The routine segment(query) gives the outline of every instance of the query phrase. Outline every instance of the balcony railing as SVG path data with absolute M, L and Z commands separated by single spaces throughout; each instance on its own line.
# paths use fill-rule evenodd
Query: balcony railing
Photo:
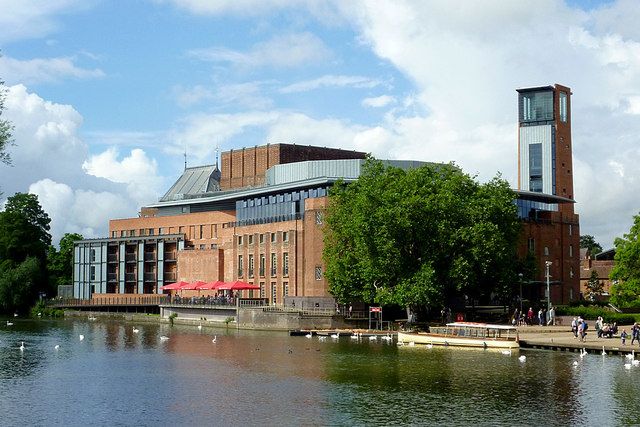
M 101 294 L 95 295 L 90 299 L 63 298 L 59 299 L 55 299 L 47 301 L 47 305 L 58 307 L 75 307 L 98 306 L 150 306 L 163 304 L 168 301 L 168 295 L 137 294 Z

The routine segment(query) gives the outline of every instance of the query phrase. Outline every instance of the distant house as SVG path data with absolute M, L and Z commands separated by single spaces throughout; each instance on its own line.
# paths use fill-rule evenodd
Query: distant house
M 589 249 L 581 247 L 580 252 L 581 263 L 580 274 L 580 290 L 581 298 L 586 298 L 587 292 L 587 285 L 591 277 L 593 270 L 597 273 L 599 280 L 603 285 L 603 295 L 597 300 L 608 301 L 610 294 L 610 289 L 613 283 L 609 278 L 611 271 L 615 264 L 614 258 L 615 256 L 615 249 L 610 249 L 599 253 L 594 256 L 590 254 Z

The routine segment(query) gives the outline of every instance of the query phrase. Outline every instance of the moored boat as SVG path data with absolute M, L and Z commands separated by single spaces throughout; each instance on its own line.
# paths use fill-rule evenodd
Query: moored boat
M 442 327 L 430 327 L 429 332 L 398 332 L 398 342 L 400 345 L 412 343 L 426 345 L 437 345 L 471 347 L 509 349 L 519 348 L 519 341 L 517 329 L 512 326 L 481 323 L 463 322 L 454 322 Z

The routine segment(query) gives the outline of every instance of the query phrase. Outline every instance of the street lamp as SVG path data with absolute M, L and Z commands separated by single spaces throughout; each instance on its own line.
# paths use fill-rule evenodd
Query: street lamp
M 546 281 L 547 301 L 547 313 L 549 312 L 550 308 L 550 272 L 549 270 L 552 263 L 551 261 L 545 261 L 546 271 Z
M 522 288 L 523 274 L 521 273 L 518 274 L 519 278 L 520 297 L 520 313 L 522 313 L 523 307 L 523 299 Z

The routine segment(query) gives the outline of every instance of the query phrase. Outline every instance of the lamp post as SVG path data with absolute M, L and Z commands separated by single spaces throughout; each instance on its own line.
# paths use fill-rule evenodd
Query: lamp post
M 547 301 L 547 313 L 549 312 L 550 308 L 550 267 L 553 263 L 550 261 L 545 261 L 546 271 L 546 281 Z
M 522 288 L 523 274 L 521 273 L 518 274 L 519 278 L 519 282 L 520 298 L 520 313 L 522 313 L 523 307 L 523 297 Z

